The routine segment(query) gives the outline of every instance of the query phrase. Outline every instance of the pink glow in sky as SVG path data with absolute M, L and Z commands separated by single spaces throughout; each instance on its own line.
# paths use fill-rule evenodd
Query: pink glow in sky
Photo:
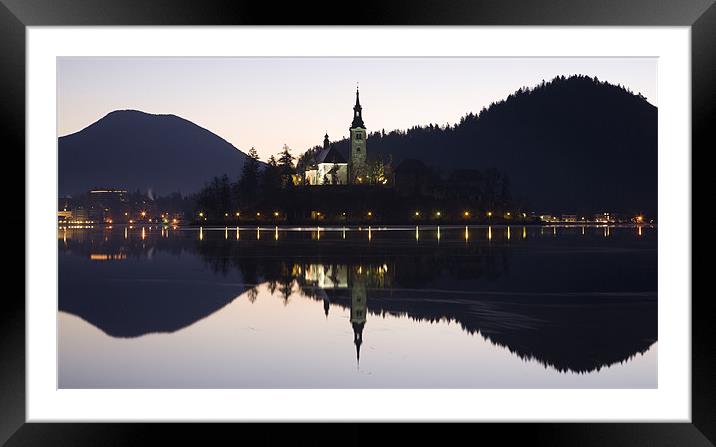
M 191 121 L 215 133 L 243 151 L 255 146 L 263 161 L 287 144 L 296 156 L 310 147 L 321 144 L 326 131 L 333 141 L 347 136 L 354 104 L 356 83 L 360 83 L 364 120 L 369 131 L 403 129 L 419 124 L 454 123 L 468 112 L 478 112 L 481 108 L 501 99 L 523 86 L 531 86 L 559 75 L 583 74 L 616 84 L 621 84 L 644 95 L 650 103 L 657 105 L 657 58 L 297 58 L 132 58 L 75 57 L 58 59 L 58 136 L 77 132 L 115 109 L 134 109 L 157 114 L 174 114 Z

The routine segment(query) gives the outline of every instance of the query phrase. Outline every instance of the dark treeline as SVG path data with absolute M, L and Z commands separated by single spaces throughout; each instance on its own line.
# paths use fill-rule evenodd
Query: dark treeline
M 512 194 L 523 202 L 528 198 L 533 211 L 540 212 L 589 214 L 607 211 L 634 214 L 645 212 L 655 217 L 657 192 L 657 109 L 640 93 L 634 93 L 627 88 L 584 75 L 560 76 L 530 88 L 524 87 L 475 113 L 467 113 L 456 123 L 435 123 L 414 126 L 408 129 L 387 131 L 383 129 L 368 133 L 367 152 L 378 158 L 390 156 L 395 167 L 405 160 L 418 159 L 442 175 L 447 177 L 453 169 L 496 169 L 510 177 Z M 332 144 L 347 158 L 349 151 L 349 140 L 344 138 Z M 320 147 L 315 146 L 298 159 L 298 166 L 307 164 Z
M 216 177 L 197 194 L 194 218 L 207 223 L 231 223 L 239 221 L 258 221 L 298 223 L 312 221 L 353 223 L 370 222 L 378 223 L 496 221 L 526 218 L 527 203 L 513 200 L 508 176 L 496 170 L 456 169 L 443 174 L 416 160 L 407 160 L 396 168 L 385 185 L 325 185 L 317 186 L 303 185 L 301 168 L 295 166 L 289 148 L 285 147 L 278 158 L 271 156 L 262 170 L 255 148 L 250 151 L 250 161 L 246 163 L 240 176 L 232 181 L 228 175 Z

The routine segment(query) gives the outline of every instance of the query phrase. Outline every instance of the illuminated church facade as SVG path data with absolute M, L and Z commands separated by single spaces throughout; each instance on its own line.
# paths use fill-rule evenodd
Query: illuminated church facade
M 350 160 L 346 160 L 330 142 L 328 135 L 324 135 L 323 147 L 316 157 L 314 164 L 305 170 L 305 180 L 308 185 L 334 185 L 357 184 L 363 183 L 367 173 L 367 163 L 366 142 L 367 134 L 365 125 L 362 118 L 362 108 L 359 97 L 359 90 L 356 89 L 356 102 L 353 108 L 353 119 L 349 129 L 350 135 Z

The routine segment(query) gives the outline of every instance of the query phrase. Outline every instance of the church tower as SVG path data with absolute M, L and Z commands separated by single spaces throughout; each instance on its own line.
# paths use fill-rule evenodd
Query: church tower
M 354 344 L 356 348 L 356 352 L 357 364 L 359 364 L 360 358 L 360 348 L 363 341 L 362 337 L 367 315 L 367 293 L 365 283 L 365 278 L 362 277 L 362 268 L 359 268 L 358 272 L 353 272 L 351 284 L 351 295 L 350 320 L 354 333 Z
M 351 183 L 361 183 L 367 181 L 365 177 L 367 172 L 366 159 L 366 136 L 367 138 L 366 129 L 362 117 L 362 108 L 359 99 L 359 92 L 357 87 L 356 94 L 356 102 L 354 108 L 353 120 L 350 129 L 350 139 L 351 145 L 349 174 Z

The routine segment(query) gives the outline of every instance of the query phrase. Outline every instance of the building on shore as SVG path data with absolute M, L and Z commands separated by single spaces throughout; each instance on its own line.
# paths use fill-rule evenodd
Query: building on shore
M 308 185 L 331 185 L 364 184 L 369 183 L 370 173 L 367 158 L 367 151 L 366 147 L 367 133 L 362 117 L 362 108 L 359 97 L 359 92 L 357 88 L 356 93 L 356 102 L 353 108 L 353 118 L 349 128 L 350 136 L 350 160 L 346 159 L 330 141 L 328 135 L 324 136 L 323 146 L 316 156 L 314 162 L 306 168 L 304 182 Z
M 129 210 L 128 194 L 126 190 L 106 188 L 96 188 L 88 191 L 88 206 L 91 218 L 99 222 L 110 222 L 123 220 Z
M 331 145 L 327 133 L 324 138 L 323 147 L 316 158 L 315 164 L 306 170 L 306 183 L 309 185 L 344 185 L 348 183 L 348 164 L 344 158 L 333 145 Z

